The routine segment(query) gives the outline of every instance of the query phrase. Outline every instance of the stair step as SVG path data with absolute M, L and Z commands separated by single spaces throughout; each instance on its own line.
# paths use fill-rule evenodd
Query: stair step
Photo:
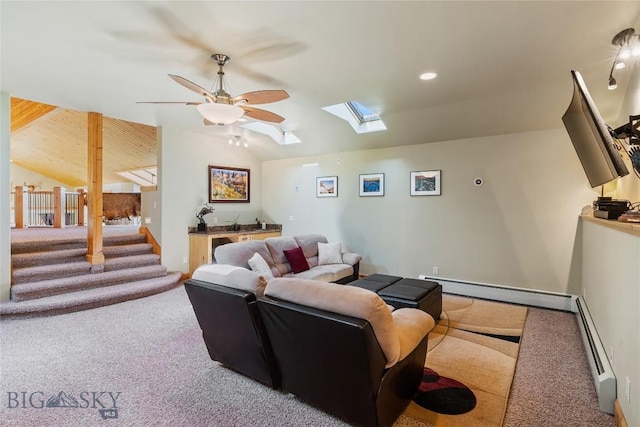
M 13 270 L 13 285 L 23 284 L 28 283 L 82 275 L 90 273 L 91 268 L 91 264 L 84 261 L 56 264 L 41 265 L 16 269 Z
M 61 251 L 71 249 L 87 249 L 87 244 L 86 239 L 56 239 L 54 240 L 30 241 L 12 243 L 11 248 L 11 253 L 16 254 L 33 253 L 55 251 Z
M 147 243 L 146 234 L 135 233 L 137 234 L 133 234 L 113 235 L 103 236 L 103 246 L 114 246 L 126 244 Z
M 97 288 L 20 302 L 13 301 L 0 304 L 0 319 L 25 318 L 39 316 L 47 316 L 73 312 L 110 305 L 148 296 L 168 290 L 180 285 L 181 272 L 174 272 L 159 278 L 150 279 Z
M 150 265 L 156 265 L 160 263 L 160 256 L 155 254 L 145 254 L 141 255 L 136 255 L 121 257 L 110 258 L 105 260 L 104 271 L 111 271 L 129 268 L 140 267 Z
M 103 252 L 104 256 L 110 258 L 130 256 L 134 255 L 151 254 L 153 246 L 148 243 L 138 243 L 136 244 L 128 244 L 124 245 L 107 246 L 103 247 Z
M 14 285 L 11 289 L 12 297 L 11 299 L 16 302 L 57 295 L 69 292 L 75 292 L 84 289 L 89 289 L 160 277 L 166 275 L 166 267 L 161 265 L 142 266 L 141 267 L 76 276 Z
M 25 253 L 11 254 L 12 268 L 14 269 L 44 265 L 68 263 L 72 263 L 84 261 L 87 253 L 86 244 L 83 248 L 68 249 L 46 252 Z
M 20 242 L 14 242 L 11 246 L 11 253 L 16 254 L 42 252 L 57 251 L 71 249 L 87 248 L 87 237 L 81 238 L 59 238 L 36 240 L 31 240 Z M 103 247 L 133 244 L 146 242 L 146 235 L 138 233 L 132 233 L 128 234 L 120 234 L 103 236 Z

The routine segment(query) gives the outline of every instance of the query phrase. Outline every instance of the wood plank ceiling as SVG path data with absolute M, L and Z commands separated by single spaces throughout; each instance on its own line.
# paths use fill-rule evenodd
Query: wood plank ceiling
M 87 113 L 57 107 L 17 98 L 11 98 L 11 159 L 14 164 L 62 183 L 72 188 L 85 187 L 87 183 Z M 155 166 L 157 162 L 157 129 L 151 126 L 105 117 L 103 121 L 103 184 L 123 183 L 130 182 L 116 172 Z

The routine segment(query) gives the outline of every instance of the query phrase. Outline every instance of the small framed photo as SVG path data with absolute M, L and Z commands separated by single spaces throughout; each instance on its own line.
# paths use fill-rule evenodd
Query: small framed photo
M 441 170 L 434 170 L 430 171 L 414 171 L 410 173 L 410 196 L 435 195 L 441 195 Z
M 376 173 L 372 174 L 359 174 L 359 195 L 364 197 L 369 196 L 384 196 L 384 173 Z
M 327 176 L 325 177 L 316 177 L 316 197 L 338 197 L 338 176 Z

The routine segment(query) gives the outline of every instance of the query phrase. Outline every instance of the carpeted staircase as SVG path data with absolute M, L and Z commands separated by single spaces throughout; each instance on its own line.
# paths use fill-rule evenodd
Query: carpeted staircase
M 113 304 L 162 292 L 178 285 L 182 276 L 180 272 L 167 274 L 166 267 L 160 265 L 160 256 L 153 253 L 153 248 L 143 233 L 108 235 L 103 237 L 103 251 L 105 262 L 103 271 L 96 272 L 96 267 L 85 261 L 87 250 L 87 238 L 76 237 L 34 241 L 12 242 L 12 277 L 11 302 L 0 304 L 0 317 L 5 318 L 27 317 L 60 314 Z

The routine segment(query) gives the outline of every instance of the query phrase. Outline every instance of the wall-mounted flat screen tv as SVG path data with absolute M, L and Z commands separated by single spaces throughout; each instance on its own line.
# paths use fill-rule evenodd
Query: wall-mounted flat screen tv
M 619 152 L 614 145 L 613 140 L 605 123 L 595 105 L 579 72 L 571 70 L 574 86 L 573 96 L 570 104 L 562 119 L 592 188 L 606 183 L 614 179 L 629 174 L 628 170 Z

